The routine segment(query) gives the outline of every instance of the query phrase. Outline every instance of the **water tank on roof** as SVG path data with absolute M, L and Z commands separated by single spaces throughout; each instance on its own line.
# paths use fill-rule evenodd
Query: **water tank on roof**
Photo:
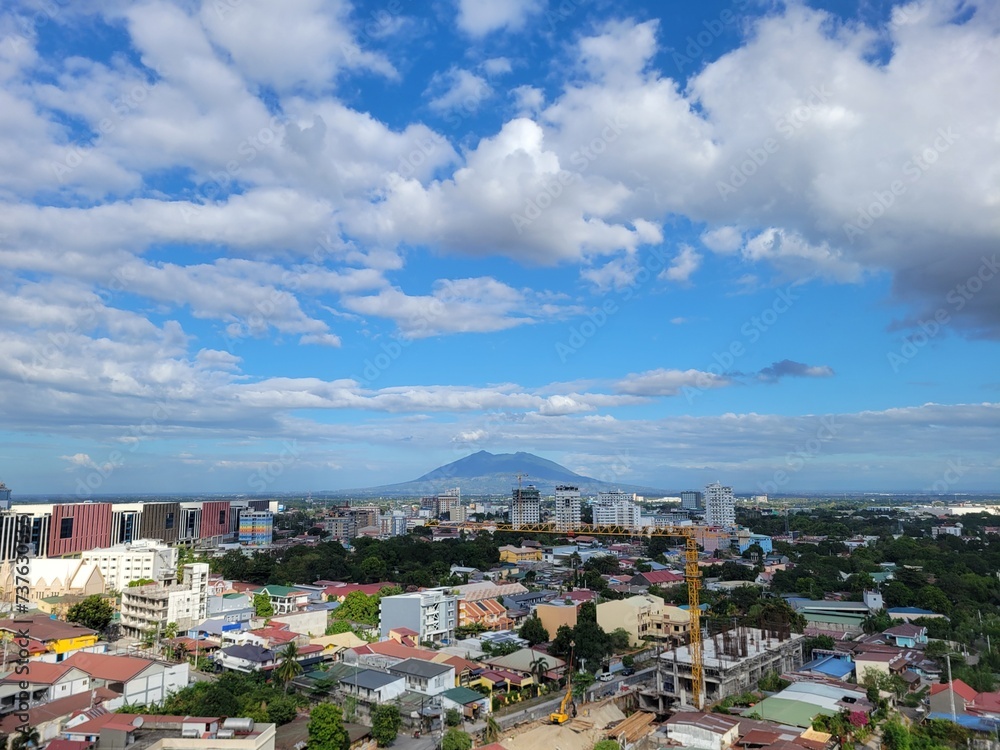
M 223 729 L 233 730 L 234 732 L 243 733 L 249 733 L 254 731 L 254 720 L 249 718 L 233 717 L 224 720 L 223 725 Z
M 221 729 L 217 732 L 216 737 L 218 739 L 232 739 L 236 733 L 231 729 Z
M 202 729 L 200 726 L 192 725 L 183 725 L 181 734 L 182 738 L 198 738 L 202 733 Z

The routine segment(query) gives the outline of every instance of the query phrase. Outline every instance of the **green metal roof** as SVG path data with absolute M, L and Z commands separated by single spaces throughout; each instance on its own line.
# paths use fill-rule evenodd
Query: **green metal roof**
M 813 704 L 801 701 L 774 697 L 769 697 L 756 705 L 753 710 L 760 716 L 761 720 L 805 728 L 810 727 L 814 717 L 821 714 L 826 715 L 833 715 L 837 712 Z
M 860 626 L 865 618 L 861 615 L 843 614 L 837 614 L 839 615 L 807 612 L 803 612 L 803 616 L 807 622 L 817 622 Z
M 307 593 L 293 587 L 276 585 L 268 585 L 259 590 L 257 593 L 261 593 L 265 592 L 270 596 L 287 597 L 298 594 L 303 594 Z
M 461 705 L 466 705 L 483 700 L 486 697 L 470 688 L 458 686 L 450 689 L 443 692 L 442 695 L 452 701 Z

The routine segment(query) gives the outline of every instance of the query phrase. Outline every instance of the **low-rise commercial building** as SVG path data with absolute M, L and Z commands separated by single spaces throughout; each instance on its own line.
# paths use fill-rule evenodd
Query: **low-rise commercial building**
M 95 565 L 100 569 L 108 590 L 123 591 L 133 582 L 143 580 L 167 585 L 177 582 L 178 549 L 157 540 L 141 539 L 127 543 L 82 552 L 81 560 Z

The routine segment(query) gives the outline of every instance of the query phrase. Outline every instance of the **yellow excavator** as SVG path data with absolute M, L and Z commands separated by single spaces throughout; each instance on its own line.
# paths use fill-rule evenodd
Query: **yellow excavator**
M 550 722 L 553 724 L 564 724 L 572 718 L 576 716 L 576 707 L 572 700 L 572 674 L 573 656 L 571 651 L 567 666 L 567 681 L 566 692 L 561 702 L 558 712 L 554 712 L 550 714 Z

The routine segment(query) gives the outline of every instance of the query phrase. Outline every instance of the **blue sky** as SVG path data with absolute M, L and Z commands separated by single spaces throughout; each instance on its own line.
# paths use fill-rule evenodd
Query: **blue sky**
M 866 491 L 990 492 L 998 487 L 1000 276 L 1000 9 L 990 2 L 671 3 L 534 0 L 441 0 L 435 3 L 209 0 L 199 2 L 14 3 L 0 13 L 0 478 L 22 495 L 330 490 L 404 481 L 476 450 L 536 452 L 581 473 L 613 481 L 679 489 L 721 479 L 741 492 Z

